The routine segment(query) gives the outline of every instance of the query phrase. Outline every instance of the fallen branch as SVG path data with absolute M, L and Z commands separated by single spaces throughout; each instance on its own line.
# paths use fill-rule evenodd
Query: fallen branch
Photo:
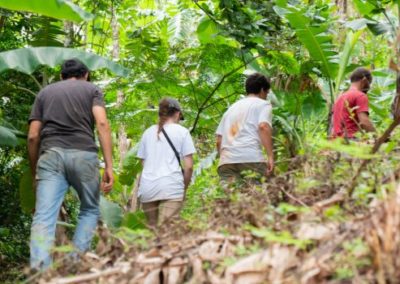
M 98 279 L 102 277 L 118 274 L 126 273 L 129 269 L 129 267 L 125 266 L 124 268 L 123 266 L 121 267 L 112 268 L 97 272 L 84 274 L 72 277 L 54 279 L 50 282 L 48 283 L 55 284 L 65 284 L 80 283 L 84 282 Z
M 323 211 L 321 210 L 332 205 L 343 202 L 345 200 L 346 196 L 345 191 L 341 191 L 343 190 L 340 191 L 329 198 L 316 203 L 315 203 L 313 207 L 318 211 Z
M 280 190 L 286 195 L 290 198 L 298 203 L 303 206 L 307 208 L 310 207 L 302 201 L 298 199 L 285 190 L 283 187 L 280 187 Z

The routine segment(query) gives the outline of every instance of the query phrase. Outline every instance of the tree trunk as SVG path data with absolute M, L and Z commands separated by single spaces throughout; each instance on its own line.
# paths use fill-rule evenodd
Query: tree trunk
M 73 42 L 74 32 L 73 27 L 74 29 L 73 22 L 69 21 L 64 21 L 64 30 L 66 35 L 65 38 L 64 43 L 64 47 L 69 47 L 71 46 Z
M 346 0 L 336 0 L 335 3 L 337 7 L 338 7 L 337 12 L 341 20 L 347 20 L 348 16 L 348 1 Z
M 116 13 L 116 9 L 115 6 L 112 6 L 112 19 L 111 23 L 112 31 L 112 38 L 113 44 L 112 57 L 117 60 L 118 60 L 120 56 L 119 35 L 119 28 L 118 21 Z M 120 122 L 118 130 L 118 137 L 119 163 L 119 167 L 122 168 L 122 163 L 125 156 L 128 150 L 128 143 L 125 125 Z M 121 107 L 125 101 L 124 94 L 121 90 L 117 90 L 117 107 Z
M 6 17 L 4 16 L 0 16 L 0 34 L 1 34 L 6 22 Z

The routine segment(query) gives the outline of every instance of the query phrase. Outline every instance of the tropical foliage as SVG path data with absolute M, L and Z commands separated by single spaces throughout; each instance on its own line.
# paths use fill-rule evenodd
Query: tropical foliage
M 396 1 L 355 0 L 351 1 L 315 0 L 276 0 L 272 1 L 212 0 L 197 1 L 99 0 L 90 1 L 48 0 L 0 1 L 0 188 L 4 189 L 0 205 L 0 265 L 20 268 L 26 264 L 28 252 L 27 242 L 34 200 L 31 177 L 27 165 L 26 137 L 27 121 L 35 95 L 46 85 L 59 80 L 59 66 L 65 59 L 75 57 L 83 61 L 92 71 L 92 80 L 104 90 L 108 114 L 113 130 L 115 173 L 116 184 L 112 194 L 102 197 L 101 214 L 106 227 L 116 234 L 122 234 L 127 227 L 133 230 L 141 248 L 147 246 L 142 239 L 153 235 L 145 228 L 142 213 L 128 212 L 127 206 L 141 166 L 135 155 L 135 147 L 145 129 L 156 122 L 158 101 L 165 96 L 175 97 L 182 103 L 185 115 L 184 127 L 189 128 L 195 140 L 197 150 L 195 180 L 188 193 L 188 199 L 182 214 L 191 229 L 200 231 L 208 226 L 212 206 L 222 198 L 237 202 L 242 196 L 228 196 L 219 188 L 215 170 L 214 131 L 225 109 L 243 95 L 243 83 L 246 75 L 256 71 L 264 73 L 271 78 L 272 90 L 269 97 L 274 107 L 274 144 L 277 163 L 277 182 L 282 181 L 302 198 L 309 192 L 325 188 L 332 189 L 332 195 L 352 179 L 360 160 L 373 159 L 380 167 L 366 167 L 360 175 L 365 179 L 357 184 L 353 196 L 357 200 L 338 209 L 331 207 L 324 218 L 340 222 L 343 212 L 353 205 L 367 207 L 372 199 L 384 195 L 378 188 L 379 180 L 393 173 L 397 156 L 397 133 L 378 153 L 370 154 L 370 146 L 358 146 L 327 142 L 331 107 L 336 97 L 349 86 L 348 74 L 360 65 L 373 69 L 374 81 L 369 96 L 371 117 L 380 135 L 391 122 L 390 106 L 395 94 L 395 78 L 400 69 L 400 44 L 398 38 L 400 4 Z M 287 232 L 273 232 L 271 228 L 256 228 L 247 226 L 247 231 L 268 243 L 274 240 L 306 250 L 309 242 L 299 242 Z M 71 192 L 64 205 L 65 217 L 60 224 L 69 234 L 76 221 L 78 209 L 76 197 Z M 291 207 L 284 202 L 272 209 L 266 207 L 266 214 L 285 216 L 302 212 L 304 208 Z M 338 279 L 350 279 L 355 272 L 347 266 L 333 275 Z M 0 281 L 10 281 L 18 272 L 0 276 Z M 326 152 L 335 153 L 319 160 L 315 157 Z M 374 137 L 366 135 L 360 138 L 371 141 Z

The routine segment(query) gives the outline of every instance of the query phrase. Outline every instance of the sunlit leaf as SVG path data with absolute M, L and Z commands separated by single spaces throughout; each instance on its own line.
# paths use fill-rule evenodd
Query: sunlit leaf
M 71 1 L 67 0 L 0 0 L 0 7 L 6 9 L 12 10 L 29 12 L 36 13 L 42 15 L 59 19 L 69 20 L 79 22 L 83 20 L 87 21 L 92 19 L 93 15 L 85 11 Z
M 347 154 L 353 157 L 363 159 L 371 159 L 379 156 L 375 154 L 371 154 L 371 149 L 370 145 L 355 142 L 350 144 L 344 144 L 342 140 L 340 139 L 335 139 L 333 140 L 322 140 L 316 141 L 316 145 L 323 149 L 328 149 L 336 151 Z
M 45 65 L 51 67 L 57 66 L 67 59 L 76 58 L 82 61 L 91 70 L 96 70 L 104 68 L 109 70 L 120 76 L 126 76 L 129 72 L 127 69 L 118 64 L 113 61 L 89 52 L 69 48 L 53 47 L 37 47 L 33 48 L 24 48 L 7 51 L 0 53 L 0 73 L 10 69 L 19 71 L 27 74 L 31 74 L 40 66 Z

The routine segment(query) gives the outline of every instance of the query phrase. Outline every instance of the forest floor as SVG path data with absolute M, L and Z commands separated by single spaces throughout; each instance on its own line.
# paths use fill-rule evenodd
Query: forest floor
M 400 278 L 400 232 L 400 189 L 395 186 L 398 173 L 393 169 L 397 162 L 395 155 L 381 157 L 374 160 L 357 178 L 359 182 L 351 197 L 348 196 L 349 185 L 363 159 L 328 151 L 321 151 L 316 155 L 305 155 L 292 159 L 286 169 L 259 186 L 243 185 L 224 190 L 218 187 L 211 190 L 193 189 L 189 196 L 182 220 L 167 225 L 154 232 L 146 229 L 131 230 L 125 227 L 113 232 L 101 226 L 96 251 L 82 256 L 81 261 L 76 263 L 65 257 L 61 248 L 58 253 L 55 269 L 43 274 L 31 275 L 28 281 L 42 283 L 208 283 L 216 284 L 229 283 L 398 283 Z M 205 175 L 204 181 L 195 182 L 212 184 Z

